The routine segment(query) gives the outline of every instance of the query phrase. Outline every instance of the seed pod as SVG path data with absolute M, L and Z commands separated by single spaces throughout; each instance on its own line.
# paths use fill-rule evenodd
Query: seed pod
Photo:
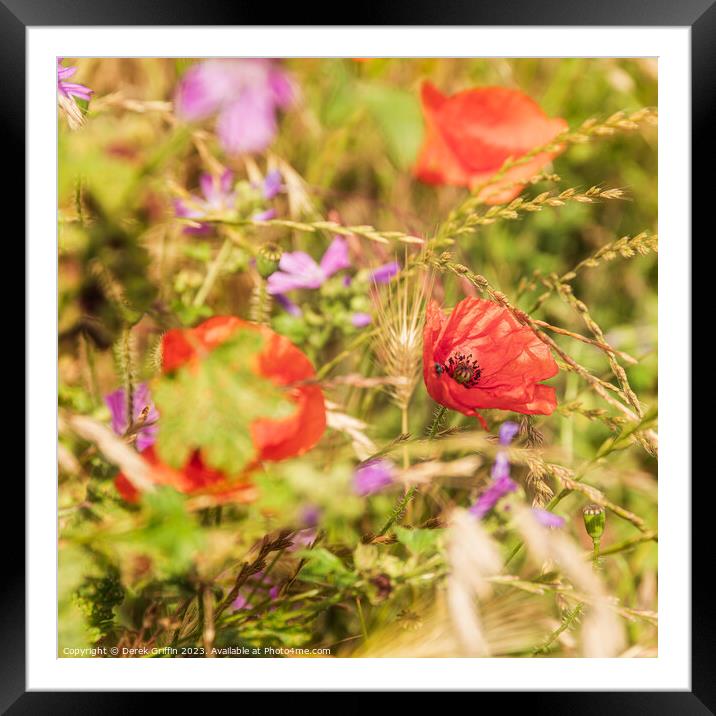
M 583 517 L 586 531 L 591 538 L 595 543 L 599 543 L 604 532 L 606 519 L 606 512 L 603 506 L 593 503 L 583 507 Z
M 258 272 L 262 278 L 266 279 L 276 271 L 278 270 L 280 261 L 282 254 L 282 250 L 276 244 L 268 243 L 260 247 L 256 259 L 256 267 Z

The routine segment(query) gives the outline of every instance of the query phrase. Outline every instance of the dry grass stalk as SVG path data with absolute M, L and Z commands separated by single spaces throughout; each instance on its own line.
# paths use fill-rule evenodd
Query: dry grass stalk
M 357 457 L 362 461 L 367 460 L 377 452 L 377 446 L 364 432 L 367 428 L 366 423 L 358 419 L 344 413 L 339 410 L 339 406 L 334 403 L 327 401 L 326 404 L 327 409 L 326 414 L 328 427 L 348 435 L 351 440 L 352 447 Z
M 473 213 L 465 217 L 461 225 L 445 232 L 447 236 L 458 237 L 462 235 L 472 233 L 476 227 L 489 225 L 501 220 L 515 220 L 525 213 L 535 213 L 541 211 L 546 207 L 559 207 L 564 205 L 568 202 L 587 203 L 593 203 L 601 199 L 624 199 L 624 192 L 619 188 L 603 189 L 597 186 L 593 186 L 584 192 L 580 192 L 575 188 L 568 188 L 557 194 L 549 192 L 543 192 L 531 199 L 517 198 L 508 204 L 502 205 L 495 205 L 482 214 Z
M 393 241 L 409 244 L 415 244 L 420 245 L 425 243 L 424 239 L 397 231 L 381 231 L 369 225 L 343 226 L 333 221 L 322 221 L 303 222 L 291 220 L 279 219 L 262 220 L 254 219 L 230 220 L 223 218 L 208 217 L 201 220 L 206 223 L 213 223 L 234 226 L 252 226 L 260 228 L 269 227 L 281 227 L 309 233 L 324 232 L 346 236 L 358 236 L 378 243 L 389 244 Z M 196 222 L 189 219 L 181 219 L 180 221 L 188 225 L 196 225 Z
M 466 656 L 484 657 L 490 655 L 490 648 L 486 638 L 484 627 L 475 601 L 487 599 L 492 594 L 492 587 L 487 578 L 499 572 L 502 566 L 502 562 L 498 548 L 481 524 L 465 510 L 455 509 L 450 517 L 450 525 L 448 533 L 448 561 L 450 568 L 447 586 L 448 609 L 454 626 L 458 633 L 463 652 Z
M 558 564 L 574 585 L 589 597 L 592 606 L 585 612 L 581 633 L 583 657 L 613 657 L 620 653 L 624 646 L 623 626 L 610 606 L 608 596 L 601 581 L 590 566 L 583 558 L 580 549 L 563 533 L 542 527 L 527 508 L 517 506 L 515 520 L 531 555 L 540 563 L 552 560 Z
M 437 479 L 452 477 L 468 478 L 474 476 L 476 472 L 483 464 L 483 460 L 476 456 L 468 456 L 448 462 L 434 461 L 427 461 L 416 464 L 398 473 L 395 479 L 407 485 L 422 484 L 429 483 Z
M 376 306 L 375 317 L 376 329 L 373 340 L 373 348 L 383 373 L 396 382 L 387 386 L 387 391 L 396 405 L 403 411 L 407 409 L 419 377 L 422 354 L 422 336 L 426 301 L 431 292 L 432 278 L 426 278 L 420 274 L 416 276 L 406 273 L 389 283 L 382 291 L 376 286 L 374 292 Z
M 149 464 L 122 439 L 114 434 L 110 429 L 91 418 L 81 415 L 65 415 L 60 417 L 60 430 L 67 428 L 82 438 L 96 445 L 108 461 L 118 466 L 123 473 L 136 489 L 147 492 L 155 490 L 155 482 L 153 478 L 153 471 Z

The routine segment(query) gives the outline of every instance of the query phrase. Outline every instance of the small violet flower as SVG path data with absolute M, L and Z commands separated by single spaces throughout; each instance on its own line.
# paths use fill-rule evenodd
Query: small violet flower
M 355 470 L 354 477 L 354 491 L 361 496 L 366 496 L 375 493 L 392 484 L 393 480 L 393 472 L 394 466 L 389 460 L 383 459 L 376 459 L 362 464 Z
M 58 101 L 59 106 L 66 118 L 71 129 L 77 129 L 84 123 L 84 117 L 82 111 L 76 102 L 76 98 L 85 101 L 89 101 L 94 91 L 81 84 L 65 81 L 76 73 L 77 67 L 64 67 L 61 63 L 63 58 L 57 57 L 57 79 Z
M 136 386 L 133 398 L 133 410 L 132 420 L 133 424 L 141 423 L 146 426 L 139 429 L 136 435 L 136 447 L 139 452 L 154 444 L 158 427 L 157 422 L 159 418 L 159 414 L 151 399 L 150 393 L 146 383 L 142 383 Z M 129 427 L 127 416 L 126 394 L 124 389 L 120 388 L 104 397 L 111 414 L 111 428 L 118 435 L 123 436 Z
M 510 421 L 506 421 L 500 426 L 499 433 L 499 443 L 503 446 L 509 446 L 512 441 L 519 431 L 519 427 L 517 423 Z
M 541 508 L 532 508 L 532 514 L 542 526 L 550 528 L 561 528 L 565 523 L 565 519 L 562 517 Z
M 253 59 L 214 59 L 201 62 L 191 67 L 184 75 L 178 87 L 175 100 L 177 113 L 187 121 L 198 121 L 217 115 L 217 133 L 224 150 L 230 154 L 238 154 L 262 152 L 272 143 L 277 131 L 276 114 L 278 109 L 286 109 L 294 100 L 295 90 L 287 74 L 273 60 L 257 58 Z
M 279 263 L 279 270 L 270 275 L 267 282 L 267 289 L 269 294 L 274 295 L 284 294 L 295 289 L 318 289 L 331 276 L 337 272 L 350 266 L 347 243 L 340 237 L 335 237 L 323 256 L 319 264 L 308 254 L 300 251 L 283 253 Z
M 248 599 L 252 594 L 256 594 L 258 603 L 264 601 L 264 595 L 273 601 L 279 596 L 280 590 L 280 585 L 271 583 L 269 575 L 261 571 L 250 577 L 248 583 L 244 586 L 248 593 L 248 597 L 241 593 L 237 595 L 236 599 L 232 602 L 231 607 L 234 612 L 254 609 Z M 262 593 L 257 593 L 259 589 Z
M 203 196 L 193 196 L 187 201 L 177 199 L 174 203 L 175 212 L 178 217 L 193 219 L 202 219 L 210 215 L 235 210 L 236 193 L 233 189 L 233 174 L 230 170 L 226 170 L 218 177 L 205 173 L 200 176 L 200 188 Z M 200 226 L 196 227 L 187 226 L 184 231 L 188 234 L 205 234 L 211 232 L 211 225 L 200 221 Z
M 480 519 L 494 507 L 501 498 L 517 489 L 517 484 L 510 478 L 510 465 L 506 451 L 498 451 L 491 472 L 492 481 L 488 487 L 468 511 Z M 499 441 L 502 446 L 508 446 L 517 434 L 519 427 L 515 422 L 507 421 L 501 425 L 499 432 Z
M 231 605 L 233 611 L 240 611 L 246 609 L 250 609 L 251 607 L 247 599 L 241 593 L 236 598 Z
M 306 504 L 302 510 L 301 517 L 303 524 L 307 527 L 317 527 L 322 511 L 320 507 L 312 504 Z
M 356 328 L 362 328 L 368 326 L 372 321 L 372 317 L 369 313 L 361 312 L 357 312 L 352 315 L 351 320 L 351 324 Z
M 389 283 L 392 278 L 399 272 L 400 267 L 397 261 L 393 261 L 385 264 L 372 271 L 369 277 L 369 281 L 379 284 L 384 284 Z
M 318 531 L 316 527 L 308 527 L 298 531 L 292 536 L 292 544 L 287 549 L 288 552 L 295 552 L 310 547 L 315 541 L 318 534 Z
M 282 188 L 282 176 L 280 170 L 274 169 L 266 174 L 263 183 L 262 191 L 264 199 L 270 200 L 276 197 Z

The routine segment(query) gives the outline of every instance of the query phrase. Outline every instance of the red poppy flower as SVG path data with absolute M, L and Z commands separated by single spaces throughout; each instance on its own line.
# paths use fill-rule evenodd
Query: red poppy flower
M 260 331 L 266 342 L 257 357 L 256 373 L 281 387 L 313 379 L 315 372 L 309 358 L 286 338 L 266 327 L 231 316 L 214 316 L 192 330 L 173 329 L 165 334 L 162 345 L 162 360 L 164 372 L 171 372 L 187 362 L 198 359 L 227 339 L 239 329 Z M 252 439 L 257 450 L 257 460 L 279 460 L 303 454 L 317 443 L 325 430 L 326 424 L 325 406 L 322 391 L 319 386 L 306 384 L 293 387 L 288 392 L 288 397 L 297 405 L 297 409 L 290 417 L 278 420 L 270 419 L 257 419 L 251 426 Z
M 472 189 L 489 180 L 502 166 L 509 157 L 517 158 L 538 147 L 548 143 L 567 128 L 566 122 L 561 118 L 549 119 L 531 98 L 517 90 L 499 87 L 472 88 L 447 97 L 429 82 L 422 85 L 422 102 L 426 125 L 426 135 L 415 169 L 416 177 L 427 183 L 466 186 Z M 509 170 L 494 184 L 484 188 L 478 195 L 488 204 L 508 203 L 519 194 L 526 180 L 538 173 L 558 152 L 545 152 Z
M 166 485 L 186 494 L 208 496 L 217 504 L 231 501 L 244 503 L 253 501 L 257 495 L 256 489 L 249 480 L 250 473 L 255 465 L 247 467 L 241 476 L 235 476 L 230 479 L 223 473 L 207 466 L 202 462 L 199 451 L 195 451 L 190 459 L 182 469 L 176 470 L 161 462 L 152 445 L 141 453 L 142 457 L 154 468 L 152 474 L 157 485 Z M 136 502 L 139 496 L 139 492 L 124 474 L 120 473 L 115 480 L 115 485 L 124 499 L 130 502 Z
M 557 375 L 558 368 L 547 345 L 529 327 L 521 325 L 510 311 L 493 302 L 477 298 L 466 298 L 457 304 L 450 315 L 445 315 L 434 301 L 428 305 L 424 330 L 423 367 L 424 379 L 428 392 L 436 402 L 467 415 L 476 416 L 485 425 L 477 410 L 494 408 L 528 414 L 551 414 L 556 407 L 555 389 L 539 382 Z
M 287 397 L 296 404 L 296 409 L 289 417 L 281 419 L 256 419 L 250 426 L 252 440 L 256 450 L 255 462 L 244 470 L 242 476 L 229 477 L 205 465 L 197 451 L 179 472 L 161 463 L 151 448 L 141 454 L 157 467 L 158 482 L 171 485 L 182 492 L 214 494 L 219 502 L 228 498 L 249 501 L 255 497 L 255 492 L 247 480 L 247 476 L 259 461 L 276 461 L 303 454 L 317 443 L 326 429 L 326 412 L 322 390 L 318 385 L 298 384 L 315 378 L 315 371 L 308 357 L 287 339 L 268 328 L 230 316 L 215 316 L 193 329 L 172 329 L 164 335 L 162 343 L 162 366 L 165 373 L 171 372 L 183 365 L 197 361 L 230 337 L 236 330 L 256 330 L 264 336 L 265 343 L 255 359 L 254 372 L 280 386 L 291 386 L 286 393 Z M 120 474 L 116 485 L 127 499 L 136 498 L 136 493 L 124 476 Z

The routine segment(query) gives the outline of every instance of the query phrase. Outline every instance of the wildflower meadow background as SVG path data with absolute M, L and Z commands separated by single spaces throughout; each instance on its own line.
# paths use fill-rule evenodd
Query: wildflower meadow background
M 58 59 L 59 427 L 59 655 L 160 658 L 253 657 L 655 656 L 657 647 L 657 61 L 642 59 Z

